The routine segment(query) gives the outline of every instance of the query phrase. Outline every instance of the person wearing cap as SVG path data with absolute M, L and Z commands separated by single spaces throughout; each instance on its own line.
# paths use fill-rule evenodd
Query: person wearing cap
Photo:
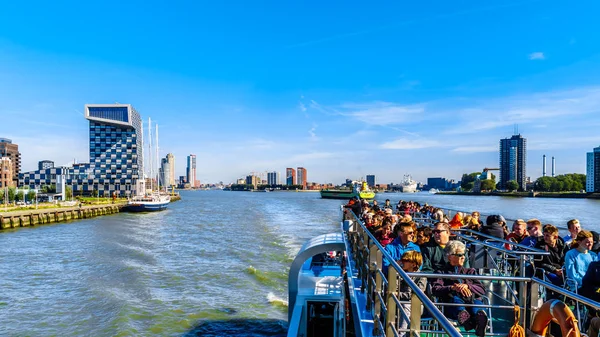
M 503 216 L 499 215 L 491 215 L 486 218 L 486 223 L 481 229 L 481 233 L 490 236 L 496 237 L 500 239 L 504 239 L 506 235 L 505 236 L 505 231 L 504 226 L 506 225 L 506 221 Z M 484 240 L 489 239 L 484 237 L 482 239 Z

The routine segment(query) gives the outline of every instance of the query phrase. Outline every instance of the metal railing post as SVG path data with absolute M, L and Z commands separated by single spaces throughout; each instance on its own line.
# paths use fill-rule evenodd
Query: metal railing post
M 385 333 L 386 337 L 390 337 L 395 336 L 396 324 L 396 315 L 397 307 L 396 302 L 394 298 L 394 294 L 398 288 L 398 273 L 394 268 L 390 267 L 388 270 L 388 287 L 386 293 L 386 309 L 387 307 L 386 323 L 385 327 L 386 331 Z
M 420 324 L 422 313 L 422 302 L 413 291 L 411 298 L 411 303 L 410 326 L 410 336 L 420 336 Z

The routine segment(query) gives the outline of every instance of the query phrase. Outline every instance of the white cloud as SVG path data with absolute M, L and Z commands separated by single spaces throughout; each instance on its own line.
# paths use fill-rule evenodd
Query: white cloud
M 487 100 L 474 107 L 460 108 L 446 111 L 446 114 L 459 117 L 459 127 L 453 127 L 443 133 L 450 135 L 476 133 L 482 131 L 517 124 L 527 124 L 536 125 L 541 122 L 545 124 L 557 118 L 566 118 L 573 119 L 583 115 L 600 112 L 600 87 L 588 87 L 579 89 L 548 92 Z
M 440 146 L 442 144 L 436 140 L 414 139 L 400 138 L 393 141 L 384 143 L 380 145 L 380 148 L 385 149 L 405 150 L 427 148 Z
M 420 115 L 425 111 L 425 105 L 401 105 L 396 103 L 376 101 L 378 102 L 364 103 L 359 104 L 353 103 L 347 103 L 342 105 L 340 114 L 354 118 L 364 123 L 372 125 L 378 125 L 382 126 L 402 124 L 410 122 Z
M 313 141 L 318 141 L 319 139 L 315 132 L 317 128 L 317 125 L 315 124 L 314 123 L 312 127 L 308 132 L 310 136 L 310 140 Z
M 545 56 L 543 52 L 535 52 L 530 54 L 529 55 L 529 59 L 532 60 L 545 60 Z
M 465 146 L 461 147 L 453 148 L 452 152 L 463 153 L 471 153 L 490 152 L 494 152 L 498 151 L 498 146 Z

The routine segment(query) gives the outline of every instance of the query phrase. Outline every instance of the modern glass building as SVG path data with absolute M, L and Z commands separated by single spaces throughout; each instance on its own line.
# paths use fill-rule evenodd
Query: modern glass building
M 297 170 L 297 183 L 298 185 L 302 185 L 303 189 L 306 189 L 307 187 L 307 170 L 303 167 L 298 167 Z
M 268 172 L 267 175 L 267 183 L 270 185 L 279 185 L 280 183 L 280 176 L 279 172 L 274 171 L 272 172 Z
M 375 176 L 376 175 L 366 175 L 366 181 L 369 187 L 374 187 L 376 183 Z
M 296 171 L 292 168 L 286 168 L 286 185 L 295 185 L 296 183 Z
M 75 164 L 71 167 L 52 168 L 19 174 L 19 186 L 28 185 L 31 189 L 46 185 L 56 184 L 57 176 L 64 175 L 66 179 L 66 185 L 71 187 L 75 195 L 91 195 L 95 189 L 102 196 L 110 196 L 114 194 L 122 196 L 144 193 L 142 121 L 138 112 L 129 104 L 89 104 L 85 106 L 85 117 L 89 122 L 89 149 L 90 163 Z
M 500 177 L 499 182 L 502 189 L 506 189 L 506 183 L 511 180 L 516 180 L 521 190 L 526 190 L 526 139 L 520 135 L 514 135 L 510 138 L 502 139 L 500 141 L 500 156 L 499 160 L 500 166 Z
M 600 192 L 600 147 L 593 148 L 593 152 L 588 152 L 586 158 L 587 156 L 586 169 L 586 192 Z
M 187 158 L 187 169 L 186 167 L 187 182 L 190 184 L 192 188 L 197 187 L 196 184 L 196 155 L 192 154 L 190 154 Z

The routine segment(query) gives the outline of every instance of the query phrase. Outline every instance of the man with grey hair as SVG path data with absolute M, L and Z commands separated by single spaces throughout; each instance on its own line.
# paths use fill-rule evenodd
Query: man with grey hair
M 437 279 L 432 286 L 432 291 L 434 295 L 438 297 L 440 302 L 459 304 L 458 306 L 449 306 L 445 308 L 445 312 L 449 318 L 457 319 L 458 323 L 467 331 L 475 328 L 475 335 L 484 337 L 488 320 L 485 309 L 477 306 L 461 306 L 460 304 L 467 304 L 482 305 L 485 294 L 485 289 L 480 280 L 472 279 L 451 279 L 442 277 Z M 466 258 L 466 248 L 463 242 L 457 241 L 450 241 L 444 249 L 448 262 L 443 269 L 438 272 L 442 274 L 467 275 L 477 275 L 475 268 L 467 268 L 463 266 Z

